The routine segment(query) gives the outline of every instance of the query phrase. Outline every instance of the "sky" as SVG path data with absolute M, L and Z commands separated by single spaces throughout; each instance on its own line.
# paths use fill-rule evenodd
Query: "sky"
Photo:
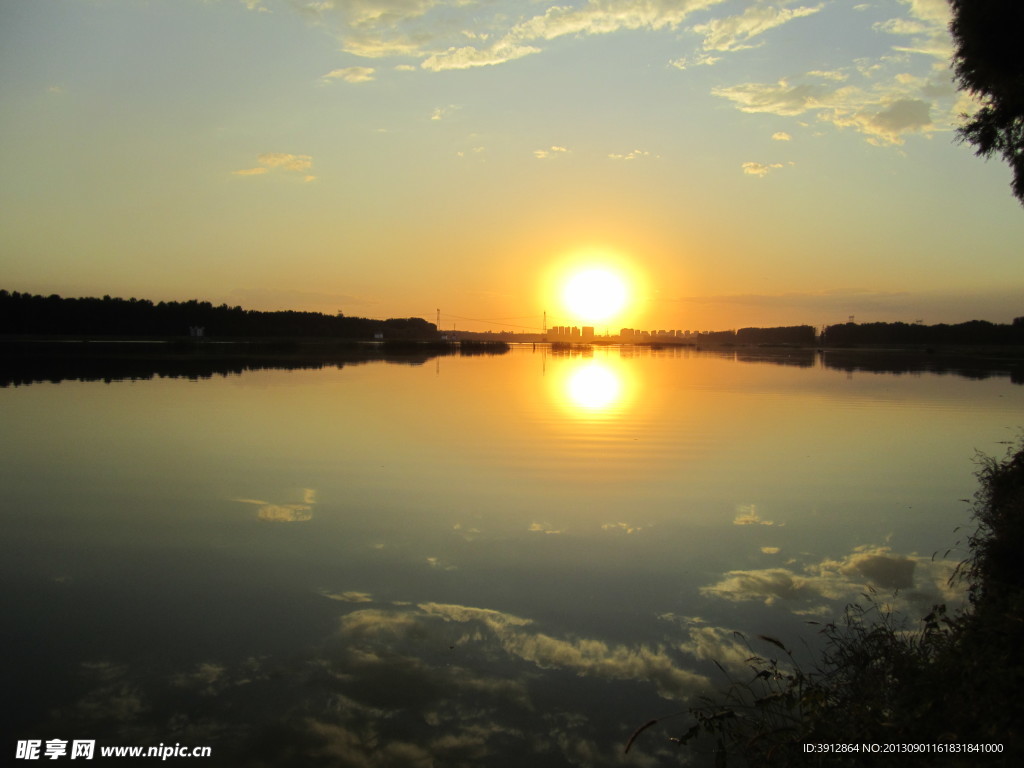
M 973 106 L 951 81 L 947 0 L 584 0 L 556 3 L 545 0 L 0 0 L 0 288 L 46 294 L 208 301 L 253 309 L 297 309 L 370 317 L 441 317 L 442 328 L 532 331 L 578 321 L 560 299 L 560 284 L 580 268 L 608 267 L 629 277 L 629 301 L 612 326 L 695 330 L 855 321 L 1007 322 L 1024 313 L 1024 211 L 1011 195 L 1009 168 L 955 142 L 955 124 Z

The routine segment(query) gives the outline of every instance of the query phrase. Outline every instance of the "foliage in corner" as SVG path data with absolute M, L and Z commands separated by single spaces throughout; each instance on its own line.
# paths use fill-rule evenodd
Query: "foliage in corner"
M 998 152 L 1013 170 L 1012 190 L 1015 197 L 1024 205 L 1024 60 L 1019 51 L 1019 39 L 1024 27 L 1024 4 L 1017 0 L 949 0 L 953 16 L 950 28 L 954 43 L 953 67 L 957 86 L 980 101 L 980 108 L 972 115 L 963 115 L 964 122 L 958 130 L 958 139 L 974 146 L 976 154 L 987 158 Z

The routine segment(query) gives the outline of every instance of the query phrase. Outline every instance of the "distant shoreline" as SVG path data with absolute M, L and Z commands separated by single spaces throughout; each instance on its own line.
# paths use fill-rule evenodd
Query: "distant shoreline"
M 461 346 L 487 346 L 493 344 L 542 344 L 557 348 L 574 348 L 624 346 L 653 349 L 690 349 L 695 351 L 736 352 L 822 353 L 832 355 L 853 354 L 883 354 L 908 356 L 993 358 L 1000 360 L 1024 360 L 1024 346 L 983 344 L 935 344 L 929 345 L 867 344 L 835 345 L 780 343 L 701 342 L 665 340 L 627 341 L 601 338 L 585 341 L 503 338 L 456 338 L 437 340 L 396 339 L 378 339 L 374 340 L 308 336 L 230 337 L 57 335 L 49 334 L 0 334 L 0 351 L 63 353 L 76 355 L 102 353 L 134 354 L 146 351 L 163 353 L 170 356 L 189 355 L 213 356 L 258 353 L 332 353 L 339 352 L 371 354 L 382 351 L 403 349 L 429 351 Z

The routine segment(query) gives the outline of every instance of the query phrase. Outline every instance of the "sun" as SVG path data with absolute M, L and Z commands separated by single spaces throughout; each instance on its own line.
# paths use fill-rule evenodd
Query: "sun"
M 562 300 L 566 309 L 579 321 L 597 323 L 612 319 L 622 312 L 629 300 L 629 290 L 627 282 L 621 274 L 607 268 L 587 268 L 572 274 L 566 282 L 562 294 Z

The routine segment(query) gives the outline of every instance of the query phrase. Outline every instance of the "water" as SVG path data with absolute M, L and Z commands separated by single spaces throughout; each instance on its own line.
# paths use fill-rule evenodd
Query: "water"
M 815 621 L 831 621 L 868 586 L 899 593 L 896 604 L 915 617 L 936 602 L 957 599 L 945 581 L 960 556 L 977 450 L 1001 456 L 1024 420 L 1024 390 L 1007 375 L 878 372 L 832 367 L 810 352 L 764 358 L 623 347 L 561 353 L 525 345 L 498 357 L 443 357 L 408 366 L 380 362 L 302 370 L 257 370 L 215 377 L 40 383 L 0 390 L 2 474 L 4 690 L 12 707 L 5 749 L 24 739 L 96 739 L 101 745 L 211 745 L 213 765 L 518 766 L 674 765 L 683 757 L 669 741 L 690 725 L 686 716 L 670 717 L 621 754 L 631 731 L 649 719 L 671 715 L 724 679 L 711 660 L 737 670 L 748 653 L 732 632 L 771 634 L 813 649 Z

